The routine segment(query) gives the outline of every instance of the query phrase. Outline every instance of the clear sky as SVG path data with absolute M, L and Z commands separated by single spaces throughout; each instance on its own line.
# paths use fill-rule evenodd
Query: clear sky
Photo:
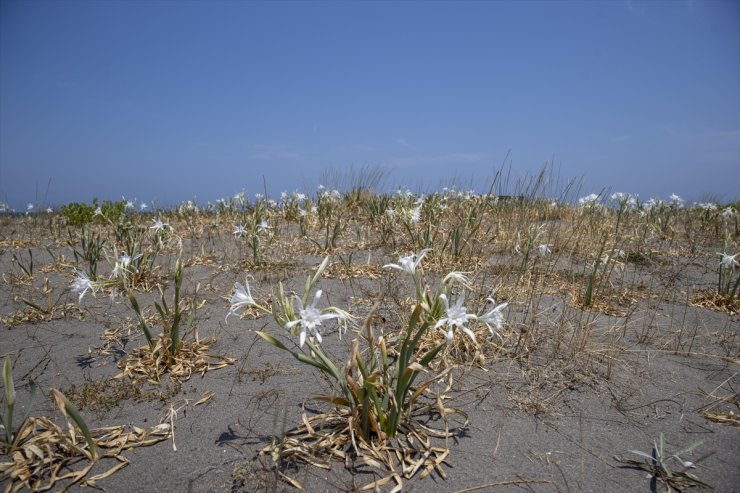
M 162 206 L 197 197 L 198 202 L 263 190 L 263 175 L 272 195 L 282 190 L 312 192 L 326 168 L 380 166 L 388 172 L 387 184 L 427 192 L 456 180 L 484 192 L 504 160 L 513 177 L 535 174 L 549 162 L 563 181 L 584 176 L 583 194 L 608 190 L 637 193 L 644 199 L 676 193 L 690 201 L 712 196 L 725 201 L 740 199 L 740 1 L 600 1 L 352 2 L 0 1 L 0 200 L 24 210 L 26 202 L 57 204 L 93 198 L 153 200 Z

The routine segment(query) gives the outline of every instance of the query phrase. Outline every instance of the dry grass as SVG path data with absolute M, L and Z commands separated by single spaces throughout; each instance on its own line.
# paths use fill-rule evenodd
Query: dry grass
M 319 194 L 303 203 L 278 207 L 263 201 L 252 203 L 227 202 L 220 209 L 208 212 L 186 209 L 163 211 L 158 215 L 175 230 L 158 249 L 158 261 L 131 290 L 141 294 L 166 285 L 176 252 L 213 295 L 204 307 L 211 310 L 204 319 L 222 320 L 234 278 L 242 281 L 245 269 L 255 278 L 255 293 L 269 307 L 275 299 L 268 285 L 284 281 L 288 292 L 301 290 L 299 279 L 327 253 L 333 257 L 323 276 L 333 304 L 367 315 L 377 296 L 381 298 L 377 315 L 391 357 L 398 355 L 397 340 L 415 302 L 409 295 L 414 290 L 407 280 L 382 267 L 403 255 L 431 248 L 422 266 L 430 289 L 449 271 L 465 272 L 469 280 L 466 304 L 470 312 L 481 313 L 489 296 L 509 304 L 501 340 L 489 337 L 484 326 L 475 327 L 477 343 L 461 336 L 445 348 L 432 370 L 447 375 L 447 391 L 460 383 L 452 372 L 488 371 L 502 360 L 518 370 L 517 383 L 503 385 L 508 400 L 519 409 L 535 416 L 552 416 L 558 413 L 563 393 L 574 388 L 609 386 L 614 375 L 629 366 L 625 361 L 632 351 L 653 350 L 738 359 L 740 352 L 731 328 L 721 335 L 720 347 L 697 323 L 682 322 L 680 327 L 665 327 L 663 310 L 668 303 L 676 311 L 697 307 L 733 317 L 740 313 L 740 298 L 717 293 L 718 251 L 737 252 L 740 246 L 737 221 L 670 206 L 639 210 L 597 206 L 572 206 L 537 198 L 543 183 L 535 182 L 516 200 L 497 200 L 489 196 L 468 197 L 454 193 L 428 195 L 422 200 L 420 221 L 408 220 L 418 198 L 357 193 L 332 198 Z M 428 416 L 444 417 L 459 411 L 445 405 L 446 393 L 428 391 L 424 398 L 433 403 L 416 410 L 419 416 L 405 424 L 397 441 L 358 441 L 350 418 L 337 408 L 312 416 L 304 415 L 300 424 L 260 452 L 280 479 L 298 488 L 299 482 L 282 469 L 281 463 L 298 461 L 325 469 L 334 460 L 352 468 L 362 464 L 384 473 L 361 489 L 400 488 L 412 477 L 435 473 L 445 478 L 444 465 L 450 449 L 433 440 L 450 438 L 449 429 L 435 430 L 421 424 Z M 137 328 L 117 326 L 103 334 L 100 356 L 121 355 L 117 385 L 106 389 L 90 383 L 67 394 L 80 407 L 109 408 L 128 398 L 172 398 L 170 393 L 148 394 L 133 390 L 140 381 L 160 386 L 164 373 L 176 383 L 234 364 L 237 359 L 213 353 L 217 339 L 183 341 L 176 355 L 170 354 L 168 338 L 161 334 L 152 345 L 126 351 L 121 336 L 136 336 Z M 5 288 L 16 295 L 12 311 L 1 319 L 7 329 L 85 315 L 74 302 L 58 303 L 46 311 L 19 305 L 22 299 L 40 299 L 49 294 L 32 277 L 6 271 Z M 42 223 L 32 217 L 6 219 L 0 225 L 0 249 L 59 249 L 59 238 L 77 233 L 58 216 Z M 36 418 L 25 433 L 43 436 L 65 453 L 50 468 L 32 476 L 51 478 L 51 483 L 32 483 L 25 471 L 22 485 L 35 489 L 57 482 L 60 467 L 85 456 L 84 446 L 45 418 Z M 729 391 L 722 397 L 712 394 L 701 415 L 714 422 L 737 427 L 737 394 Z M 97 443 L 108 443 L 119 452 L 130 443 L 151 443 L 145 431 L 136 429 L 128 434 L 117 428 L 98 435 Z M 37 443 L 28 438 L 28 449 L 18 449 L 19 471 L 42 467 L 22 461 L 35 460 Z M 124 244 L 114 228 L 99 224 L 93 230 L 120 251 Z M 236 224 L 259 224 L 265 221 L 269 229 L 236 239 L 233 233 Z M 132 215 L 125 218 L 145 238 L 153 216 Z M 269 323 L 258 310 L 248 309 L 228 323 L 252 322 Z M 443 341 L 445 333 L 432 329 L 421 342 L 422 353 Z M 37 272 L 57 273 L 73 266 L 53 260 Z M 349 349 L 338 347 L 335 353 L 342 357 Z M 67 478 L 77 482 L 83 478 L 75 473 Z M 671 312 L 670 321 L 680 320 L 680 314 Z M 93 486 L 97 476 L 86 481 Z

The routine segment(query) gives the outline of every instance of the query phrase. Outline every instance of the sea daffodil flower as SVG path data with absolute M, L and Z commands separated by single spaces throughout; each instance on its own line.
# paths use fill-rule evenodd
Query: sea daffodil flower
M 740 254 L 740 253 L 731 256 L 731 255 L 723 253 L 717 253 L 723 257 L 720 261 L 720 267 L 730 268 L 734 272 L 735 267 L 740 265 L 736 259 Z
M 171 229 L 170 225 L 166 223 L 165 223 L 159 218 L 153 220 L 154 225 L 149 228 L 155 230 L 155 233 L 159 233 L 159 232 L 167 229 Z
M 439 320 L 435 325 L 435 329 L 447 324 L 448 329 L 446 336 L 448 343 L 452 342 L 454 335 L 454 329 L 459 327 L 473 342 L 477 342 L 474 333 L 465 325 L 468 321 L 477 319 L 476 315 L 472 314 L 468 314 L 466 309 L 463 305 L 464 301 L 464 291 L 453 306 L 450 306 L 447 296 L 444 293 L 439 295 L 445 306 L 445 311 L 446 317 Z
M 246 307 L 256 305 L 255 301 L 251 294 L 248 278 L 246 278 L 244 286 L 238 282 L 235 283 L 235 291 L 230 300 L 231 306 L 229 311 L 226 316 L 225 320 L 226 322 L 230 315 L 235 314 L 239 310 Z
M 257 226 L 258 231 L 261 232 L 265 232 L 272 228 L 268 223 L 267 221 L 263 219 Z
M 75 279 L 73 283 L 70 288 L 72 292 L 76 293 L 80 293 L 78 302 L 81 302 L 85 294 L 89 291 L 95 292 L 96 285 L 89 278 L 87 274 L 83 271 L 77 271 Z
M 125 272 L 129 272 L 129 267 L 132 262 L 142 257 L 142 254 L 138 254 L 135 256 L 133 258 L 124 252 L 116 262 L 112 271 L 110 275 L 114 278 L 118 278 L 121 274 Z
M 502 310 L 508 306 L 508 303 L 504 303 L 497 305 L 495 301 L 492 297 L 487 298 L 487 300 L 494 305 L 494 308 L 477 318 L 486 325 L 492 336 L 495 335 L 502 339 L 499 333 L 503 327 L 504 316 Z M 496 329 L 492 328 L 492 324 Z
M 320 333 L 317 328 L 325 321 L 340 318 L 344 318 L 342 314 L 335 312 L 328 312 L 322 313 L 316 306 L 323 292 L 319 289 L 314 296 L 313 300 L 304 308 L 301 298 L 296 295 L 296 301 L 298 308 L 299 319 L 288 322 L 285 326 L 289 330 L 299 324 L 301 328 L 299 339 L 299 346 L 303 348 L 308 331 L 315 337 L 319 344 L 323 341 Z
M 390 268 L 405 272 L 413 276 L 415 276 L 417 268 L 425 256 L 432 249 L 425 249 L 417 254 L 412 254 L 407 256 L 401 257 L 398 264 L 387 264 L 382 267 L 384 268 Z

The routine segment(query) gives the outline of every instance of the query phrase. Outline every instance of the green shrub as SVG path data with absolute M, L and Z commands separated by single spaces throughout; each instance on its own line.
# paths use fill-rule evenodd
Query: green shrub
M 65 205 L 62 205 L 60 209 L 62 216 L 66 218 L 69 225 L 78 226 L 91 223 L 96 217 L 103 221 L 115 223 L 124 215 L 126 201 L 119 201 L 115 202 L 106 200 L 99 204 L 98 198 L 92 198 L 92 205 L 77 202 L 73 202 Z
M 60 210 L 63 217 L 65 217 L 69 225 L 78 226 L 90 223 L 92 221 L 96 207 L 82 203 L 77 202 L 73 202 L 65 205 L 62 205 Z

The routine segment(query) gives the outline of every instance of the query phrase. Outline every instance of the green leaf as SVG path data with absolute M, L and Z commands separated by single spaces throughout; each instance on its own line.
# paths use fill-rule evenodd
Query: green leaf
M 49 313 L 49 311 L 42 308 L 38 305 L 24 298 L 21 300 L 27 305 L 33 308 L 42 313 L 47 314 Z
M 65 416 L 71 418 L 79 428 L 87 443 L 93 460 L 97 459 L 97 454 L 95 444 L 90 432 L 84 420 L 75 406 L 59 391 L 52 388 L 50 392 L 57 405 Z
M 5 388 L 6 399 L 6 403 L 10 405 L 14 405 L 15 401 L 16 395 L 14 388 L 11 365 L 9 356 L 6 356 L 3 368 L 3 380 Z
M 30 379 L 28 383 L 29 395 L 28 402 L 28 406 L 26 412 L 23 417 L 21 421 L 21 426 L 27 419 L 31 412 L 36 399 L 37 389 L 38 387 L 34 380 Z
M 264 332 L 260 331 L 256 331 L 257 336 L 258 335 L 271 344 L 278 348 L 292 353 L 284 344 L 272 336 Z
M 159 303 L 155 302 L 155 304 L 154 302 L 155 308 L 163 320 L 164 321 L 166 321 L 167 316 L 164 309 L 162 307 Z M 164 301 L 164 297 L 163 300 L 161 301 Z
M 5 428 L 7 443 L 12 443 L 13 435 L 13 411 L 16 397 L 10 362 L 10 358 L 6 356 L 3 368 L 3 380 L 6 398 L 6 410 L 5 415 L 2 420 Z
M 129 293 L 129 300 L 131 305 L 137 315 L 140 325 L 144 333 L 150 347 L 154 347 L 154 342 L 152 334 L 149 326 L 143 316 L 137 300 L 136 299 L 133 293 Z

